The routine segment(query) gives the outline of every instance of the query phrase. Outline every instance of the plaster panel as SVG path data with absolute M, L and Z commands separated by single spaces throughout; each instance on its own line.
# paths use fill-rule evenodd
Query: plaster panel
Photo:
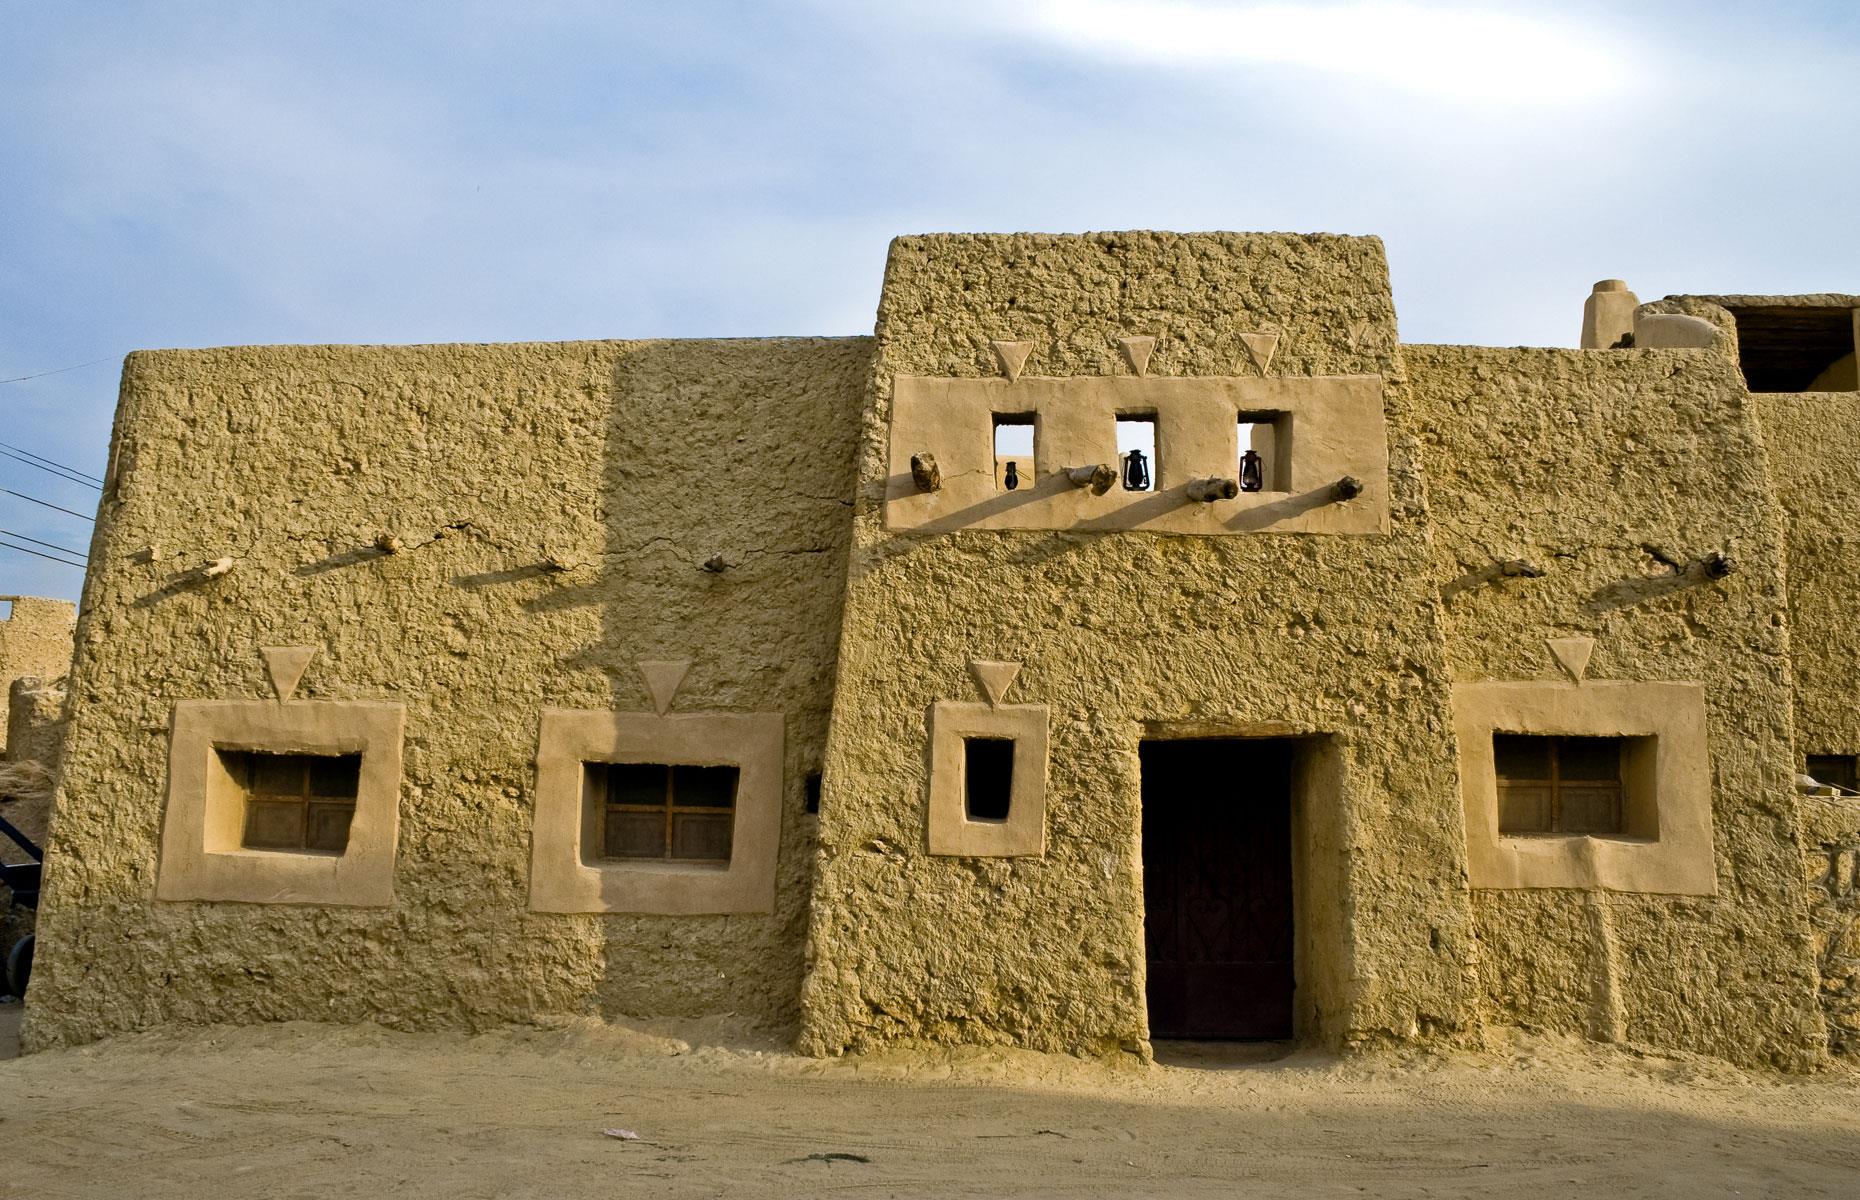
M 886 525 L 892 530 L 1021 529 L 1132 530 L 1209 535 L 1257 531 L 1380 535 L 1388 530 L 1388 459 L 1381 376 L 1271 378 L 1118 376 L 1060 378 L 964 379 L 900 376 L 896 379 L 886 485 Z M 1238 419 L 1242 413 L 1275 415 L 1280 438 L 1278 475 L 1288 490 L 1241 493 L 1232 499 L 1203 502 L 1188 498 L 1189 483 L 1206 477 L 1238 478 Z M 1070 483 L 1063 472 L 1072 467 L 1118 461 L 1115 426 L 1120 415 L 1156 415 L 1156 490 L 1132 493 L 1116 486 L 1100 497 Z M 997 489 L 993 445 L 993 414 L 1035 414 L 1035 452 L 1022 487 L 1010 493 Z M 911 457 L 931 452 L 942 469 L 942 488 L 920 493 L 911 480 Z M 1365 490 L 1351 501 L 1337 500 L 1331 487 L 1346 474 L 1361 481 Z
M 1454 710 L 1465 811 L 1469 881 L 1474 888 L 1598 888 L 1616 891 L 1708 896 L 1717 893 L 1703 687 L 1697 684 L 1594 682 L 1583 685 L 1544 682 L 1466 683 L 1454 687 Z M 1630 821 L 1630 827 L 1658 830 L 1652 838 L 1568 836 L 1511 837 L 1499 834 L 1493 733 L 1656 738 L 1651 772 L 1627 767 L 1628 806 L 1638 798 L 1653 800 L 1654 820 Z
M 1044 853 L 1048 767 L 1048 711 L 1045 705 L 995 705 L 969 702 L 940 701 L 930 709 L 931 765 L 928 786 L 927 841 L 931 855 L 967 857 L 1004 857 L 1037 856 Z M 965 744 L 967 738 L 1006 738 L 1015 742 L 1008 816 L 1000 821 L 972 820 L 967 815 Z
M 578 711 L 551 708 L 542 713 L 536 761 L 537 778 L 529 902 L 531 911 L 561 913 L 720 914 L 772 912 L 774 908 L 783 782 L 784 719 L 780 713 L 713 713 L 657 714 Z M 587 852 L 583 793 L 585 764 L 618 762 L 737 767 L 739 771 L 730 860 L 726 867 L 668 862 L 599 861 Z
M 359 702 L 275 703 L 271 701 L 179 701 L 173 712 L 168 791 L 155 898 L 168 901 L 204 900 L 275 904 L 383 906 L 393 903 L 404 711 L 400 704 Z M 295 754 L 363 756 L 347 848 L 339 855 L 252 850 L 242 847 L 243 794 L 221 765 L 216 751 L 223 749 Z

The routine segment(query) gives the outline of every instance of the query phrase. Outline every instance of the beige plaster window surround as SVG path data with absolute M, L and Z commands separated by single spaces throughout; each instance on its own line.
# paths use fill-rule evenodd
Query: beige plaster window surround
M 780 713 L 633 713 L 547 708 L 540 721 L 529 906 L 533 911 L 568 913 L 711 914 L 768 913 L 774 910 L 784 749 L 784 720 Z
M 886 505 L 886 526 L 892 530 L 1015 529 L 1143 530 L 1194 535 L 1263 531 L 1374 535 L 1387 532 L 1387 447 L 1381 376 L 1205 377 L 1111 376 L 1048 378 L 1021 375 L 1012 380 L 897 376 L 893 388 Z M 1127 445 L 1120 445 L 1120 428 L 1136 417 L 1154 418 L 1154 454 L 1146 454 L 1152 486 L 1138 491 L 1118 485 L 1101 494 L 1078 484 L 1068 473 L 1102 463 L 1123 474 Z M 1240 435 L 1258 429 L 1263 440 L 1261 489 L 1203 503 L 1191 493 L 1200 480 L 1237 479 L 1244 450 Z M 1037 470 L 1027 463 L 1015 490 L 1005 489 L 995 430 L 1033 416 L 1037 427 Z M 910 470 L 914 455 L 932 457 L 940 469 L 940 487 L 924 491 Z M 1359 485 L 1346 497 L 1335 489 L 1346 476 Z
M 1049 758 L 1049 710 L 1045 705 L 1000 703 L 1018 671 L 1018 664 L 980 661 L 970 664 L 987 698 L 987 702 L 939 701 L 931 706 L 928 722 L 931 747 L 927 831 L 928 853 L 937 856 L 984 857 L 1038 856 L 1044 854 L 1046 799 Z
M 1579 682 L 1492 682 L 1455 685 L 1453 693 L 1470 881 L 1474 888 L 1511 889 L 1564 888 L 1707 896 L 1717 891 L 1704 692 L 1697 682 Z
M 400 704 L 374 702 L 272 701 L 179 701 L 173 712 L 168 787 L 156 891 L 156 899 L 382 907 L 392 903 L 404 713 Z

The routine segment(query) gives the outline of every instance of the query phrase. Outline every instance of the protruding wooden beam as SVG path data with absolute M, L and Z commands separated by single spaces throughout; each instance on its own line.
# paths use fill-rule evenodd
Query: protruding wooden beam
M 940 470 L 933 455 L 927 452 L 913 455 L 910 461 L 912 479 L 919 492 L 932 493 L 939 490 L 941 481 Z
M 1364 486 L 1360 480 L 1352 476 L 1345 475 L 1333 485 L 1333 492 L 1335 499 L 1342 501 L 1354 499 L 1363 492 Z
M 1239 493 L 1239 484 L 1235 479 L 1216 477 L 1210 477 L 1193 480 L 1187 487 L 1186 493 L 1189 500 L 1203 503 L 1236 498 Z
M 1118 474 L 1115 468 L 1108 464 L 1101 463 L 1069 468 L 1063 474 L 1073 486 L 1087 489 L 1094 495 L 1103 495 L 1118 481 Z

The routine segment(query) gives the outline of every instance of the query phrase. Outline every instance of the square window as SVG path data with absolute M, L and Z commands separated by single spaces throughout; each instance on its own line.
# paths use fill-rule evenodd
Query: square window
M 1014 741 L 1008 738 L 971 737 L 964 739 L 964 782 L 965 810 L 968 820 L 1006 822 L 1010 813 L 1013 777 Z
M 662 860 L 727 866 L 730 861 L 739 770 L 732 766 L 711 766 L 590 762 L 585 765 L 587 802 L 596 825 L 592 844 L 600 848 L 595 860 Z
M 995 472 L 997 491 L 1031 490 L 1035 482 L 1035 416 L 1031 413 L 997 414 L 993 418 L 993 440 Z
M 1856 771 L 1856 755 L 1808 755 L 1806 765 L 1808 774 L 1819 783 L 1840 789 L 1843 794 L 1853 794 L 1860 791 L 1860 771 Z
M 531 839 L 530 911 L 560 913 L 711 914 L 771 914 L 775 909 L 785 790 L 784 723 L 781 713 L 639 713 L 544 708 L 538 734 L 536 800 Z
M 1119 457 L 1122 488 L 1126 491 L 1155 491 L 1160 489 L 1160 470 L 1158 456 L 1157 417 L 1151 414 L 1120 415 L 1116 421 L 1116 440 Z
M 340 855 L 346 850 L 361 773 L 361 755 L 308 755 L 217 749 L 220 764 L 240 792 L 244 807 L 241 844 L 244 849 Z
M 392 905 L 402 763 L 403 705 L 378 702 L 191 700 L 174 705 L 156 896 L 158 900 L 373 907 Z
M 1500 835 L 1505 836 L 1542 836 L 1546 835 L 1620 837 L 1627 833 L 1624 760 L 1634 739 L 1611 737 L 1536 736 L 1496 732 L 1493 736 L 1493 757 L 1497 780 Z

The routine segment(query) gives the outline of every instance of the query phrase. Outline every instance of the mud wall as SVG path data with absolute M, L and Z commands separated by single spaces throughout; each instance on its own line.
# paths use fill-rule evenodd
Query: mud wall
M 1823 1044 L 1808 931 L 1802 912 L 1800 840 L 1793 783 L 1790 652 L 1782 514 L 1769 487 L 1760 432 L 1734 363 L 1710 351 L 1579 351 L 1404 347 L 1412 400 L 1423 434 L 1435 531 L 1433 571 L 1446 600 L 1447 651 L 1456 680 L 1567 679 L 1544 647 L 1550 637 L 1594 638 L 1588 679 L 1699 681 L 1706 689 L 1718 895 L 1703 898 L 1550 890 L 1475 892 L 1483 1011 L 1493 1021 L 1707 1052 L 1739 1061 L 1799 1069 L 1813 1062 Z M 1714 581 L 1696 563 L 1714 550 L 1729 553 L 1738 570 Z M 1494 563 L 1527 560 L 1542 577 L 1494 575 Z
M 1258 375 L 1241 334 L 1268 329 L 1281 335 L 1269 375 L 1392 374 L 1396 331 L 1381 244 L 1371 238 L 1136 233 L 1081 236 L 931 236 L 893 242 L 879 317 L 879 357 L 860 455 L 860 491 L 821 820 L 821 848 L 804 989 L 803 1049 L 824 1054 L 901 1039 L 1008 1042 L 1049 1050 L 1147 1052 L 1137 745 L 1155 732 L 1324 734 L 1337 755 L 1323 791 L 1330 829 L 1300 868 L 1336 882 L 1324 903 L 1333 920 L 1301 969 L 1297 1020 L 1306 1039 L 1333 1045 L 1458 1034 L 1475 1018 L 1472 933 L 1448 711 L 1448 676 L 1425 536 L 1426 512 L 1414 426 L 1398 392 L 1389 392 L 1389 535 L 1323 536 L 1259 533 L 1202 537 L 1063 531 L 888 532 L 883 517 L 889 411 L 895 376 L 998 377 L 991 340 L 1031 340 L 1027 375 L 1066 377 L 1124 374 L 1117 337 L 1156 335 L 1150 375 Z M 926 852 L 927 712 L 936 700 L 978 700 L 970 658 L 1021 662 L 1009 701 L 1050 706 L 1051 750 L 1045 854 L 1026 858 L 938 858 Z
M 128 363 L 73 679 L 74 704 L 26 1039 L 38 1048 L 165 1022 L 307 1019 L 476 1027 L 547 1013 L 666 1015 L 731 1012 L 785 1027 L 795 1019 L 813 835 L 803 782 L 822 754 L 844 576 L 858 410 L 870 369 L 868 339 L 376 348 L 273 348 L 133 354 Z M 542 706 L 652 711 L 637 660 L 691 659 L 676 710 L 781 711 L 787 720 L 778 895 L 774 914 L 687 918 L 531 914 L 526 907 L 538 718 Z M 386 909 L 152 901 L 174 702 L 271 697 L 259 646 L 316 646 L 298 698 L 397 701 L 407 706 L 394 903 Z M 232 569 L 212 577 L 198 568 L 224 557 Z
M 10 617 L 0 621 L 0 755 L 17 758 L 6 741 L 9 728 L 9 696 L 11 684 L 22 677 L 31 677 L 50 682 L 64 678 L 71 664 L 76 606 L 70 602 L 45 597 L 0 597 L 10 603 Z

